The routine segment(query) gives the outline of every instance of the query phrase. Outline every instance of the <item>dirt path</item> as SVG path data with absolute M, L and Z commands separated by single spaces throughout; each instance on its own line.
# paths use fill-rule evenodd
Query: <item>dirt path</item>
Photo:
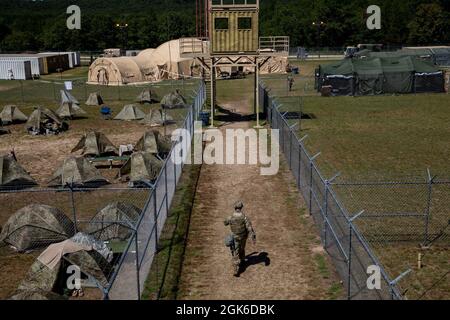
M 178 299 L 323 299 L 340 297 L 342 289 L 334 270 L 320 246 L 319 237 L 311 219 L 306 213 L 293 179 L 283 160 L 282 168 L 277 176 L 261 176 L 259 166 L 239 165 L 203 165 L 193 211 Z M 239 278 L 232 277 L 231 258 L 228 248 L 224 247 L 224 239 L 230 230 L 224 227 L 223 220 L 232 213 L 232 206 L 239 198 L 245 203 L 245 211 L 252 221 L 258 237 L 258 242 L 256 246 L 248 242 L 247 248 L 250 264 Z M 241 114 L 249 114 L 251 107 L 241 101 L 228 103 L 224 106 Z M 227 125 L 220 130 L 234 128 L 248 128 L 251 124 L 247 122 L 235 122 Z

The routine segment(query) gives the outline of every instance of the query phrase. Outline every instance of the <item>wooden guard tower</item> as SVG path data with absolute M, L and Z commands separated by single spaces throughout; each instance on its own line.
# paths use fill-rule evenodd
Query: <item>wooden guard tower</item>
M 254 86 L 254 108 L 257 120 L 257 124 L 259 128 L 259 104 L 258 85 L 260 68 L 274 56 L 288 55 L 289 49 L 289 37 L 282 36 L 270 37 L 259 37 L 259 0 L 207 0 L 206 20 L 208 25 L 208 37 L 186 38 L 180 40 L 180 56 L 194 58 L 200 61 L 201 65 L 209 72 L 211 89 L 211 126 L 214 127 L 214 117 L 216 102 L 216 78 L 217 68 L 224 67 L 238 67 L 254 68 L 255 81 Z

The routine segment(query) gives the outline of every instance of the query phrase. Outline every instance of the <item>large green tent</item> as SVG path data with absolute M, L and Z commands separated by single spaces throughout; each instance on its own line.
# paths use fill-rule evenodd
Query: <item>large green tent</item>
M 320 66 L 316 73 L 317 88 L 320 91 L 323 86 L 331 86 L 332 95 L 371 95 L 387 93 L 406 93 L 429 92 L 444 92 L 444 73 L 432 64 L 426 61 L 410 56 L 399 56 L 394 55 L 384 57 L 370 57 L 347 59 L 331 64 Z

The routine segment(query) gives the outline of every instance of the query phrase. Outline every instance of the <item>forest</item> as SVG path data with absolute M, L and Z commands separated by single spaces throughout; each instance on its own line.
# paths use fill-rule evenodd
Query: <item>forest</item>
M 7 52 L 46 50 L 60 50 L 99 51 L 105 48 L 118 47 L 126 49 L 139 49 L 155 47 L 168 40 L 188 36 L 195 36 L 195 0 L 24 0 L 0 0 L 1 11 L 0 20 L 0 51 Z M 362 43 L 381 43 L 394 46 L 403 45 L 437 45 L 450 43 L 450 0 L 425 1 L 421 0 L 312 0 L 261 0 L 260 17 L 260 36 L 290 36 L 291 46 L 318 47 L 342 47 Z M 366 26 L 367 15 L 366 8 L 374 3 L 381 7 L 382 30 L 368 30 Z M 66 8 L 74 3 L 81 8 L 81 30 L 69 30 L 66 26 L 67 15 Z M 317 21 L 324 22 L 320 29 L 312 23 Z M 123 25 L 128 24 L 128 28 L 116 28 L 117 24 Z

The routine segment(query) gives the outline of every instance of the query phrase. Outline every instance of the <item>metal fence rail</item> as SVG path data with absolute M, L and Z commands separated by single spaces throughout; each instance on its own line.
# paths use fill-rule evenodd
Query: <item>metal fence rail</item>
M 134 232 L 123 254 L 116 271 L 113 275 L 110 281 L 110 285 L 105 292 L 104 299 L 124 300 L 139 300 L 143 292 L 145 282 L 148 276 L 154 257 L 158 250 L 158 242 L 167 217 L 176 188 L 184 166 L 184 163 L 179 164 L 174 161 L 177 150 L 174 145 L 155 183 L 152 187 L 153 189 L 146 203 L 142 214 Z M 202 82 L 199 88 L 194 102 L 191 109 L 188 113 L 182 128 L 186 130 L 191 134 L 191 139 L 194 135 L 194 123 L 206 99 L 206 88 L 204 83 Z M 185 144 L 190 146 L 190 142 Z
M 302 141 L 279 110 L 280 105 L 268 95 L 268 91 L 262 83 L 259 83 L 259 92 L 261 100 L 267 112 L 269 122 L 272 128 L 280 130 L 280 146 L 284 154 L 310 212 L 321 231 L 321 238 L 325 248 L 331 257 L 345 284 L 348 299 L 401 299 L 402 297 L 396 284 L 399 279 L 391 280 L 384 268 L 371 249 L 367 241 L 360 230 L 356 222 L 360 218 L 360 214 L 350 214 L 344 206 L 337 194 L 332 184 L 336 177 L 329 179 L 324 178 L 314 161 L 318 155 L 310 155 L 306 149 Z M 381 275 L 381 288 L 373 290 L 368 288 L 367 283 L 368 277 L 367 270 L 372 266 L 379 268 Z

